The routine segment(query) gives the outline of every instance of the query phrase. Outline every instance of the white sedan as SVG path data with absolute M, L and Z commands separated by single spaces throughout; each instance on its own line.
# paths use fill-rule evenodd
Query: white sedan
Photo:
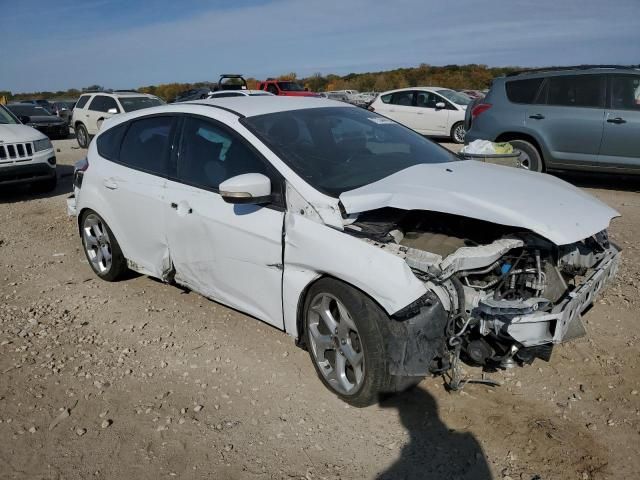
M 351 105 L 323 99 L 264 96 L 249 101 L 233 98 L 174 104 L 116 116 L 105 123 L 75 175 L 76 197 L 69 202 L 70 211 L 77 212 L 83 247 L 92 269 L 103 280 L 116 281 L 129 269 L 186 287 L 285 331 L 307 350 L 321 380 L 329 389 L 352 405 L 363 406 L 376 401 L 381 393 L 401 390 L 430 374 L 450 373 L 459 386 L 458 359 L 492 368 L 549 358 L 552 346 L 583 334 L 581 317 L 618 266 L 618 249 L 607 238 L 607 227 L 617 211 L 568 184 L 547 175 L 459 159 L 440 146 L 389 119 Z
M 368 108 L 373 111 L 392 119 L 410 128 L 423 135 L 439 137 L 450 137 L 454 143 L 464 143 L 464 137 L 465 133 L 464 122 L 466 107 L 472 101 L 470 97 L 454 90 L 438 87 L 413 87 L 384 92 L 377 96 Z

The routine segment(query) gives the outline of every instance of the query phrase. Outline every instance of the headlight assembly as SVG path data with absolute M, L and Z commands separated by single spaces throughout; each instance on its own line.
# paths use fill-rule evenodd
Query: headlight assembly
M 36 152 L 48 149 L 53 148 L 53 146 L 49 138 L 42 138 L 44 139 L 35 140 L 33 143 L 35 152 Z

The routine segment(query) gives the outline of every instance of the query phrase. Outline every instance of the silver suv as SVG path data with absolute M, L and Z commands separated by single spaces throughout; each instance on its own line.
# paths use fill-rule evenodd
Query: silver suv
M 525 71 L 494 79 L 491 89 L 484 99 L 476 103 L 468 109 L 466 143 L 479 139 L 502 142 L 509 141 L 522 152 L 523 167 L 542 172 L 548 169 L 605 171 L 640 174 L 640 69 L 635 67 L 611 66 L 581 66 Z

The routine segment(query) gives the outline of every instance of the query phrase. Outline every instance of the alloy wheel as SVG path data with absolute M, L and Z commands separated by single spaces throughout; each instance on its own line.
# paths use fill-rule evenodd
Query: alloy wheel
M 85 249 L 88 258 L 96 271 L 102 274 L 106 273 L 110 270 L 112 263 L 112 252 L 111 241 L 106 226 L 100 218 L 91 212 L 84 220 L 82 232 Z
M 327 293 L 320 293 L 313 298 L 307 313 L 307 319 L 308 335 L 313 358 L 321 373 L 334 390 L 341 394 L 352 394 L 358 391 L 364 381 L 365 367 L 363 347 L 358 330 L 348 310 L 337 298 Z
M 464 125 L 460 124 L 454 130 L 454 137 L 457 143 L 464 143 L 465 134 L 466 134 L 465 130 Z

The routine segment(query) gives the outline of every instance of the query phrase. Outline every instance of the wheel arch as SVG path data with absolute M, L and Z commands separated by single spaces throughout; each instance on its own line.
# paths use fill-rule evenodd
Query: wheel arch
M 391 315 L 372 295 L 350 282 L 331 274 L 324 273 L 320 274 L 317 274 L 312 280 L 307 283 L 298 296 L 295 321 L 296 327 L 295 337 L 296 345 L 306 350 L 304 339 L 304 306 L 310 289 L 321 280 L 330 279 L 348 286 L 362 294 L 374 303 L 384 312 L 389 316 Z

